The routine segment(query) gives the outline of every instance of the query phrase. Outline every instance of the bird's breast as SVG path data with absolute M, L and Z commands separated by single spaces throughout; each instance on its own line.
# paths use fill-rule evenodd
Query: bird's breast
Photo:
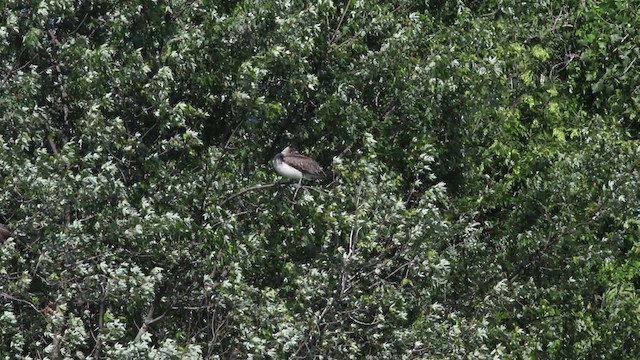
M 273 164 L 276 171 L 279 175 L 292 179 L 299 179 L 303 177 L 303 175 L 301 171 L 287 164 L 280 159 L 277 158 L 273 160 Z

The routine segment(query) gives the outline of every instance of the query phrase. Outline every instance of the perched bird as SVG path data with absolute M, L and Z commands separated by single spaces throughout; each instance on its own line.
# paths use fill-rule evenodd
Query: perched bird
M 288 146 L 275 156 L 272 161 L 275 169 L 278 174 L 287 178 L 299 180 L 298 187 L 299 188 L 303 179 L 308 180 L 313 180 L 323 178 L 325 174 L 321 166 L 314 159 L 299 154 L 298 151 Z
M 5 242 L 3 241 L 11 236 L 11 232 L 3 225 L 5 224 L 0 223 L 0 243 Z

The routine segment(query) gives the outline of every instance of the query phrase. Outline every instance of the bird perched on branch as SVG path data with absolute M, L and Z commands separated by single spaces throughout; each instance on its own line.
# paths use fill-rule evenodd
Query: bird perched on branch
M 275 156 L 272 161 L 275 169 L 278 174 L 287 178 L 299 180 L 297 187 L 299 188 L 303 179 L 308 180 L 322 179 L 325 175 L 325 174 L 321 166 L 313 159 L 300 154 L 297 150 L 288 146 Z

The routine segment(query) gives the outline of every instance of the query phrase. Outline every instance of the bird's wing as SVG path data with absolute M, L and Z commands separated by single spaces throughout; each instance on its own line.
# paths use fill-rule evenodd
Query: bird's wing
M 283 161 L 289 165 L 303 172 L 314 177 L 321 178 L 325 176 L 325 174 L 321 166 L 314 160 L 308 157 L 302 155 L 296 154 L 290 154 L 283 157 Z

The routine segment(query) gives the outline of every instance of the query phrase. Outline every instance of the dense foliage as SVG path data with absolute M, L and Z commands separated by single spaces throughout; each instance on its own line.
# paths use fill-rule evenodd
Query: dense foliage
M 284 0 L 204 1 L 2 1 L 0 5 L 0 220 L 13 234 L 0 245 L 0 353 L 3 358 L 52 359 L 235 359 L 346 359 L 454 358 L 635 359 L 640 353 L 640 118 L 640 0 L 548 1 L 321 1 L 304 3 Z M 321 182 L 306 182 L 294 200 L 294 188 L 275 174 L 268 160 L 289 144 L 321 162 L 331 175 Z

